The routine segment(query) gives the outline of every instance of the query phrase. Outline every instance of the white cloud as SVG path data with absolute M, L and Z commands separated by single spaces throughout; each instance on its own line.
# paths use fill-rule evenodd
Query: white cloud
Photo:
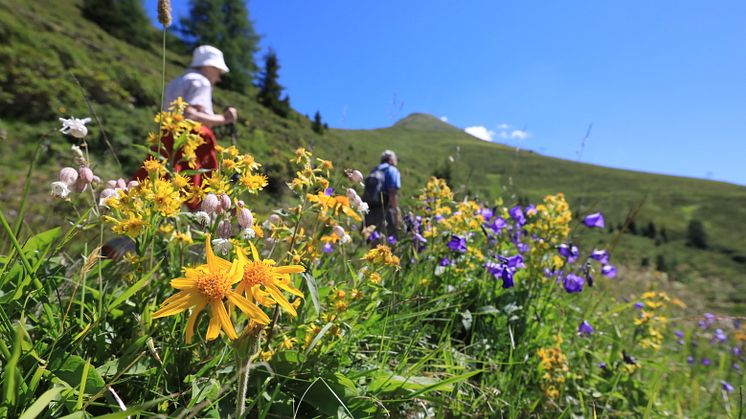
M 448 122 L 448 117 L 446 116 L 442 116 L 441 115 L 440 120 L 444 122 Z
M 510 125 L 506 123 L 499 124 L 497 128 L 501 130 L 506 130 L 510 128 Z
M 490 130 L 483 126 L 471 126 L 473 127 L 468 127 L 464 129 L 465 132 L 481 140 L 488 141 L 492 141 L 492 138 L 495 134 L 495 132 Z
M 524 139 L 528 138 L 529 134 L 528 132 L 523 130 L 515 129 L 510 132 L 510 137 L 511 139 L 524 140 Z

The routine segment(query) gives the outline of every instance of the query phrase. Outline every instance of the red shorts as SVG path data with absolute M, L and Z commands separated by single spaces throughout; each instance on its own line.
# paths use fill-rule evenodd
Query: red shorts
M 175 163 L 173 168 L 177 173 L 186 170 L 194 170 L 205 169 L 214 170 L 218 167 L 218 163 L 216 155 L 216 147 L 217 143 L 216 138 L 211 129 L 206 126 L 202 125 L 199 131 L 199 135 L 204 139 L 204 143 L 199 146 L 195 151 L 196 157 L 195 167 L 189 167 L 188 163 L 181 160 L 183 154 L 179 151 L 174 159 Z M 161 155 L 169 159 L 173 150 L 173 139 L 171 135 L 167 135 L 161 138 Z M 147 177 L 147 171 L 141 166 L 137 172 L 132 177 L 133 180 L 141 180 Z M 202 182 L 202 173 L 198 173 L 191 176 L 193 186 L 199 187 Z M 199 206 L 200 201 L 195 199 L 187 203 L 191 210 L 195 210 Z M 156 152 L 156 146 L 151 149 Z

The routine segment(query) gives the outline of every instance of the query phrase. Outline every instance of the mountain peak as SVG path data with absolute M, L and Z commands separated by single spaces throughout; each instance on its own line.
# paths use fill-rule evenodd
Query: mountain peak
M 413 113 L 396 122 L 393 127 L 424 131 L 451 131 L 456 130 L 460 131 L 459 129 L 432 115 L 424 113 Z

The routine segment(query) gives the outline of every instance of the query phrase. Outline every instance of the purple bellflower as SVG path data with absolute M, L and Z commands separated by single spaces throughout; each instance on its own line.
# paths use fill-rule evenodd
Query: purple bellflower
M 520 205 L 516 205 L 509 210 L 509 214 L 511 217 L 516 223 L 519 226 L 526 224 L 526 219 L 524 214 Z
M 586 336 L 590 335 L 594 333 L 594 329 L 590 324 L 590 323 L 584 320 L 578 327 L 578 333 Z
M 461 237 L 457 235 L 452 235 L 451 239 L 447 245 L 450 249 L 457 252 L 464 253 L 467 251 L 466 239 Z
M 579 250 L 577 246 L 565 244 L 563 243 L 558 246 L 558 253 L 562 256 L 566 258 L 568 263 L 573 263 L 578 258 L 579 254 Z
M 570 273 L 564 277 L 563 284 L 565 290 L 569 293 L 577 293 L 582 292 L 585 281 L 581 276 Z
M 605 223 L 603 215 L 599 212 L 596 213 L 590 214 L 584 218 L 583 222 L 586 226 L 591 228 L 595 227 L 600 228 L 605 228 Z
M 601 271 L 602 275 L 603 275 L 609 278 L 614 278 L 617 274 L 617 268 L 613 265 L 603 265 Z
M 598 261 L 599 262 L 603 265 L 609 264 L 608 263 L 609 259 L 609 255 L 607 251 L 605 250 L 594 250 L 591 254 L 591 258 Z

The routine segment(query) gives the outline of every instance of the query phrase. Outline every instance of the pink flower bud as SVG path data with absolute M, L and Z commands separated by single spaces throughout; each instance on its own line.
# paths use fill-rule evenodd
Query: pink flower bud
M 106 206 L 106 200 L 112 197 L 114 197 L 118 195 L 118 194 L 115 190 L 110 188 L 105 188 L 107 189 L 102 190 L 99 196 L 99 206 Z
M 136 188 L 140 185 L 138 181 L 136 181 L 132 180 L 134 181 L 129 181 L 127 184 L 127 188 Z
M 98 183 L 97 184 L 101 182 L 101 178 L 99 176 L 95 175 L 94 175 L 92 179 L 93 184 L 94 183 Z
M 233 235 L 233 226 L 229 219 L 222 219 L 218 225 L 216 231 L 217 236 L 221 238 L 226 239 Z
M 86 185 L 91 183 L 93 180 L 94 176 L 92 171 L 89 167 L 81 166 L 78 171 L 79 177 Z
M 239 208 L 243 208 L 245 204 L 244 205 L 244 201 L 240 200 L 238 200 L 237 203 L 237 207 Z
M 116 182 L 116 188 L 123 189 L 127 189 L 127 185 L 123 179 L 121 178 L 119 178 Z
M 81 192 L 85 191 L 88 185 L 80 176 L 73 186 L 73 189 L 77 192 Z
M 78 177 L 78 172 L 74 169 L 70 167 L 64 167 L 59 174 L 59 181 L 64 183 L 69 186 L 72 186 L 77 181 Z
M 220 206 L 220 202 L 215 194 L 209 193 L 204 198 L 202 205 L 202 210 L 207 213 L 211 215 L 216 213 Z
M 220 203 L 220 207 L 222 210 L 227 212 L 231 207 L 231 201 L 230 197 L 226 194 L 222 194 L 219 198 Z
M 108 188 L 112 189 L 116 189 L 117 187 L 117 182 L 114 180 L 108 180 L 106 184 Z
M 250 228 L 253 223 L 253 216 L 250 210 L 242 207 L 238 209 L 237 216 L 238 222 L 241 227 L 246 228 Z

